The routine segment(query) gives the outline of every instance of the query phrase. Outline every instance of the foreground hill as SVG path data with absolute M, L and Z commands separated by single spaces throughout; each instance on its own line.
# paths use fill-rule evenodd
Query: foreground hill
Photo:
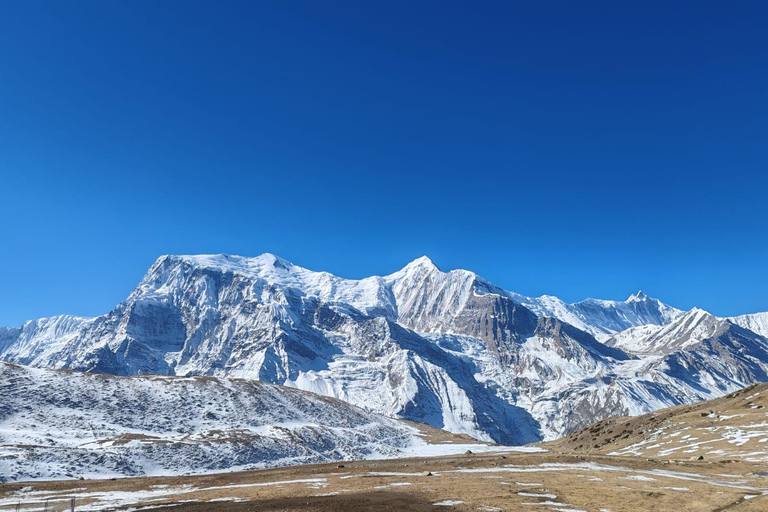
M 0 481 L 60 478 L 185 474 L 350 459 L 403 457 L 407 455 L 464 452 L 468 447 L 476 451 L 486 447 L 476 444 L 450 444 L 461 440 L 426 427 L 421 428 L 361 410 L 342 401 L 298 390 L 252 381 L 203 377 L 121 377 L 29 368 L 0 361 Z M 430 432 L 449 444 L 432 445 L 428 442 Z
M 663 459 L 739 460 L 764 463 L 768 462 L 768 383 L 751 386 L 721 398 L 690 405 L 664 409 L 651 414 L 630 418 L 622 417 L 603 420 L 581 431 L 546 445 L 551 448 L 571 452 L 650 457 Z
M 419 258 L 394 274 L 352 280 L 305 269 L 270 254 L 252 258 L 222 255 L 166 256 L 159 258 L 129 297 L 108 314 L 93 319 L 65 316 L 29 321 L 23 327 L 0 330 L 0 359 L 36 367 L 61 368 L 119 375 L 159 374 L 251 379 L 299 388 L 343 400 L 378 414 L 412 420 L 454 432 L 504 444 L 519 444 L 558 438 L 604 417 L 643 414 L 661 408 L 717 397 L 752 383 L 768 380 L 768 339 L 723 319 L 681 312 L 639 292 L 625 301 L 588 300 L 569 305 L 553 297 L 529 298 L 504 290 L 467 270 L 440 271 L 428 258 Z

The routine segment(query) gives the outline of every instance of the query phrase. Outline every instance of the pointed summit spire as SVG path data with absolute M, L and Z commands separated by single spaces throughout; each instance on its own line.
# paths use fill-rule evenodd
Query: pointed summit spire
M 439 271 L 440 270 L 428 256 L 424 255 L 414 260 L 406 265 L 403 270 L 410 269 L 423 269 L 431 271 L 435 270 Z
M 626 302 L 639 302 L 649 298 L 648 297 L 642 290 L 639 290 L 638 292 L 632 295 L 628 298 Z

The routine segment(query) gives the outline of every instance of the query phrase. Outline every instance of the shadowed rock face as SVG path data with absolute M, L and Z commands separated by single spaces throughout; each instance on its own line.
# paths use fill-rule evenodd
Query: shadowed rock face
M 6 350 L 9 346 L 17 341 L 21 333 L 21 328 L 16 328 L 0 327 L 0 353 Z
M 711 336 L 697 343 L 688 350 L 678 350 L 665 357 L 662 364 L 668 365 L 670 374 L 697 386 L 701 385 L 695 375 L 703 373 L 714 376 L 715 386 L 723 392 L 731 391 L 735 385 L 739 386 L 744 382 L 761 382 L 768 381 L 768 374 L 764 363 L 768 344 L 765 339 L 747 330 L 723 320 L 713 331 Z
M 172 305 L 167 303 L 150 301 L 137 301 L 132 304 L 132 310 L 127 314 L 126 335 L 132 339 L 141 340 L 145 343 L 154 345 L 158 349 L 166 351 L 175 351 L 183 348 L 187 335 L 186 330 L 181 313 Z
M 505 363 L 510 363 L 516 359 L 516 345 L 533 334 L 537 324 L 537 317 L 526 308 L 505 297 L 489 294 L 483 295 L 469 294 L 462 305 L 451 315 L 437 314 L 443 320 L 439 322 L 434 321 L 428 322 L 424 320 L 413 321 L 411 317 L 399 318 L 402 324 L 411 328 L 429 332 L 460 334 L 475 337 L 484 341 L 488 349 Z
M 465 307 L 456 318 L 453 324 L 454 332 L 476 337 L 485 341 L 489 350 L 500 358 L 503 362 L 508 364 L 516 360 L 517 346 L 525 339 L 534 333 L 538 318 L 526 308 L 505 297 L 494 295 L 473 295 L 467 302 Z
M 559 317 L 536 315 L 515 296 L 466 271 L 442 272 L 424 257 L 391 275 L 354 281 L 303 269 L 272 255 L 250 258 L 219 256 L 160 257 L 130 296 L 107 315 L 91 319 L 64 317 L 29 322 L 20 329 L 0 330 L 0 358 L 28 365 L 124 375 L 151 374 L 230 376 L 288 385 L 344 400 L 382 414 L 420 421 L 455 432 L 504 443 L 521 443 L 559 436 L 596 419 L 617 414 L 637 414 L 667 405 L 699 400 L 766 377 L 766 340 L 731 324 L 706 330 L 707 339 L 688 347 L 691 337 L 664 335 L 648 346 L 668 346 L 670 350 L 637 355 L 623 345 L 611 347 Z M 623 302 L 591 301 L 594 318 L 605 313 L 611 322 L 618 316 L 631 323 L 641 308 L 676 319 L 657 328 L 680 334 L 675 322 L 687 322 L 669 308 L 638 294 Z M 723 384 L 712 389 L 711 378 Z M 632 337 L 628 344 L 643 342 Z
M 585 351 L 595 357 L 608 357 L 617 360 L 626 360 L 630 357 L 621 350 L 613 348 L 598 342 L 592 336 L 557 319 L 549 317 L 538 318 L 534 335 L 539 337 L 551 339 L 553 343 L 553 350 L 561 356 L 568 359 L 583 357 Z

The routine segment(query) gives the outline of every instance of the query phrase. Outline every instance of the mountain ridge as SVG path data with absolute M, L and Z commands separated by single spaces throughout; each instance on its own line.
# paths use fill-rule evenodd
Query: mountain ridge
M 124 375 L 158 374 L 247 378 L 296 387 L 348 401 L 376 413 L 418 421 L 483 440 L 517 444 L 558 437 L 601 417 L 649 412 L 655 408 L 705 399 L 764 378 L 768 357 L 763 339 L 742 335 L 695 347 L 691 351 L 639 354 L 601 342 L 613 335 L 654 322 L 662 328 L 686 314 L 640 292 L 623 301 L 588 300 L 569 305 L 553 297 L 532 299 L 504 290 L 468 270 L 441 271 L 428 257 L 420 257 L 393 274 L 354 280 L 305 269 L 269 253 L 253 258 L 226 255 L 160 256 L 127 299 L 107 314 L 96 318 L 60 317 L 29 322 L 0 338 L 0 358 L 27 365 Z M 740 349 L 759 362 L 743 358 Z M 739 370 L 728 373 L 729 363 Z

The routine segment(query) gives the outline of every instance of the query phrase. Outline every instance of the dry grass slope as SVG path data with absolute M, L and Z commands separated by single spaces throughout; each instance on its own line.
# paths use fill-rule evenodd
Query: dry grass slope
M 590 454 L 602 454 L 651 457 L 666 460 L 740 460 L 763 463 L 768 462 L 768 384 L 756 384 L 721 398 L 692 405 L 680 406 L 633 418 L 624 417 L 606 419 L 562 439 L 543 445 L 549 448 L 563 451 Z

